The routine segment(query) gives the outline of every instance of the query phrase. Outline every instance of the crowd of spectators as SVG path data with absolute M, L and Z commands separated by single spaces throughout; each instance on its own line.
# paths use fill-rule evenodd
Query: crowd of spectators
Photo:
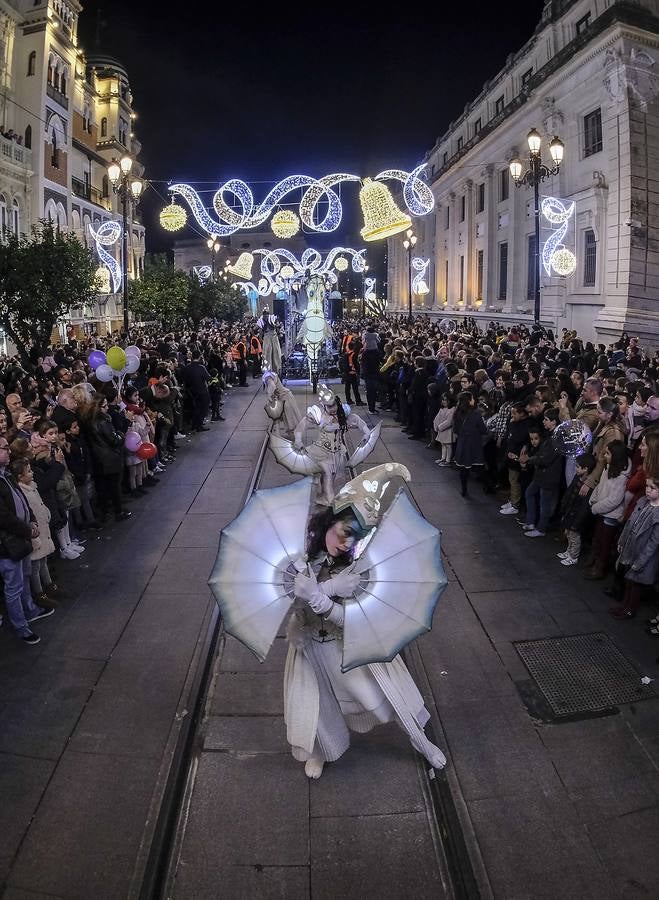
M 7 618 L 14 631 L 28 646 L 40 642 L 31 624 L 54 613 L 66 582 L 66 566 L 85 552 L 87 536 L 103 529 L 111 519 L 120 523 L 132 515 L 127 506 L 156 488 L 177 454 L 177 443 L 209 428 L 208 421 L 221 421 L 225 391 L 245 383 L 240 371 L 245 362 L 240 329 L 218 322 L 195 331 L 164 334 L 147 330 L 133 332 L 130 341 L 142 351 L 139 371 L 109 384 L 98 380 L 88 362 L 89 352 L 119 343 L 119 335 L 107 339 L 92 338 L 53 345 L 43 356 L 35 352 L 29 364 L 14 357 L 0 360 L 0 567 Z
M 504 326 L 491 321 L 483 331 L 472 318 L 451 325 L 419 316 L 411 325 L 405 319 L 342 322 L 335 327 L 346 402 L 364 406 L 360 390 L 363 383 L 369 412 L 374 416 L 390 411 L 410 440 L 423 441 L 429 449 L 441 448 L 437 466 L 457 469 L 462 497 L 467 497 L 472 472 L 486 494 L 507 493 L 498 513 L 514 517 L 520 526 L 520 539 L 544 539 L 552 528 L 565 534 L 566 547 L 557 554 L 557 565 L 574 566 L 581 560 L 585 579 L 601 580 L 612 570 L 615 576 L 609 594 L 618 602 L 609 610 L 617 619 L 634 618 L 644 590 L 650 594 L 659 570 L 659 352 L 642 347 L 637 337 L 624 334 L 609 346 L 585 341 L 565 328 L 559 336 L 542 327 Z M 562 453 L 561 423 L 580 422 L 588 443 L 579 455 Z M 659 633 L 659 617 L 648 622 L 652 634 Z

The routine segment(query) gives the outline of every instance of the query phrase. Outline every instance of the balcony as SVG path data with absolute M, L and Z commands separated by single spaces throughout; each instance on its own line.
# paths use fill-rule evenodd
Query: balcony
M 92 203 L 107 210 L 111 211 L 111 206 L 110 199 L 102 195 L 101 191 L 72 176 L 72 192 L 75 196 Z
M 31 169 L 32 159 L 32 151 L 20 144 L 12 140 L 0 136 L 0 152 L 2 159 L 27 169 Z
M 69 101 L 66 95 L 60 91 L 55 88 L 52 84 L 47 84 L 47 96 L 54 100 L 61 106 L 68 111 L 69 105 Z

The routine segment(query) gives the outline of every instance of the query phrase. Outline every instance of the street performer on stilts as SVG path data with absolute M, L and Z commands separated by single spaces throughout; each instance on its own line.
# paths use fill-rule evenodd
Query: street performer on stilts
M 278 375 L 281 371 L 282 356 L 281 353 L 281 346 L 277 330 L 278 320 L 276 315 L 271 314 L 268 307 L 264 307 L 261 317 L 257 321 L 257 326 L 261 329 L 263 337 L 262 346 L 262 356 L 264 369 L 269 369 Z

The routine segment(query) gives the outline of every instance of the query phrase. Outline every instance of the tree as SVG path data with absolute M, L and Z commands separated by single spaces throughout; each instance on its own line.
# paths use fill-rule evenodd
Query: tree
M 242 317 L 246 310 L 247 302 L 243 292 L 233 287 L 229 282 L 222 280 L 211 282 L 201 283 L 196 275 L 192 273 L 190 277 L 190 282 L 187 311 L 189 317 L 196 326 L 203 318 L 213 318 L 226 320 L 232 322 Z
M 190 278 L 184 272 L 175 270 L 168 261 L 165 254 L 156 254 L 147 258 L 142 278 L 130 283 L 129 307 L 136 319 L 144 321 L 158 321 L 168 330 L 185 316 L 190 285 Z
M 17 348 L 24 365 L 30 362 L 30 348 L 40 353 L 49 345 L 52 333 L 58 318 L 66 314 L 71 307 L 94 302 L 96 291 L 96 263 L 90 250 L 84 247 L 74 235 L 62 232 L 49 222 L 42 221 L 33 229 L 31 238 L 23 238 L 5 231 L 4 242 L 0 244 L 0 324 Z

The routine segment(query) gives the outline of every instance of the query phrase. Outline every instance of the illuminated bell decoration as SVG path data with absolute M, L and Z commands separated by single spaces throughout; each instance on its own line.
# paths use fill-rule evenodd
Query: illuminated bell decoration
M 293 211 L 287 210 L 281 210 L 274 215 L 271 222 L 272 232 L 278 237 L 284 239 L 292 237 L 300 231 L 300 221 L 297 215 Z
M 555 273 L 560 276 L 569 276 L 576 270 L 577 264 L 576 256 L 567 248 L 561 247 L 554 252 L 551 257 L 551 266 Z
M 285 279 L 289 279 L 294 277 L 294 270 L 292 266 L 288 265 L 284 265 L 281 269 L 280 273 L 281 277 Z
M 161 226 L 166 230 L 173 232 L 180 230 L 187 224 L 187 214 L 185 209 L 181 206 L 175 203 L 171 203 L 162 210 L 159 217 Z
M 348 270 L 348 260 L 344 257 L 340 256 L 335 260 L 334 265 L 337 270 L 341 272 Z
M 252 277 L 252 270 L 254 259 L 253 255 L 248 252 L 242 252 L 235 263 L 228 267 L 228 271 L 232 274 L 244 280 L 249 281 Z
M 418 283 L 415 292 L 418 295 L 425 295 L 429 293 L 429 288 L 425 280 L 421 279 Z
M 97 293 L 103 294 L 107 294 L 111 293 L 110 272 L 106 266 L 99 266 L 95 274 L 95 285 Z
M 360 202 L 365 223 L 360 233 L 364 241 L 373 241 L 387 238 L 411 227 L 411 220 L 409 216 L 398 208 L 387 186 L 380 182 L 373 181 L 369 178 L 365 178 L 360 193 Z

